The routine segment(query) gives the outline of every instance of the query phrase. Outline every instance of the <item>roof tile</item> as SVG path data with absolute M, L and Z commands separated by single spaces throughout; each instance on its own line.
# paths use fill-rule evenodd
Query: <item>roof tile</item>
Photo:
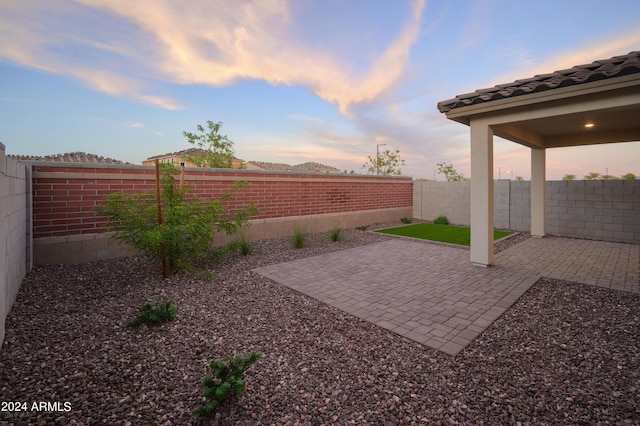
M 550 73 L 537 75 L 531 78 L 520 79 L 511 83 L 499 84 L 491 88 L 480 89 L 472 93 L 459 95 L 452 99 L 439 102 L 438 107 L 439 111 L 445 113 L 453 109 L 492 101 L 575 85 L 632 74 L 640 73 L 640 51 L 635 51 L 625 55 L 618 56 L 608 59 L 598 60 L 588 64 L 575 66 L 571 68 L 557 71 Z

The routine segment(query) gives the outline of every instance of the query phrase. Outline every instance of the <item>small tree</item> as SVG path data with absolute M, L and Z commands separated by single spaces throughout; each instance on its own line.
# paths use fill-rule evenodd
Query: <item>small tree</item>
M 628 173 L 624 175 L 623 174 L 622 179 L 627 180 L 633 180 L 637 179 L 636 175 L 632 173 Z
M 616 176 L 612 175 L 602 175 L 601 174 L 600 179 L 605 180 L 620 180 L 620 178 Z
M 133 194 L 118 192 L 108 195 L 105 200 L 105 204 L 97 206 L 97 212 L 109 218 L 108 229 L 114 232 L 114 237 L 128 243 L 137 249 L 157 259 L 161 259 L 163 248 L 167 259 L 169 276 L 176 271 L 188 268 L 196 262 L 205 258 L 210 252 L 215 232 L 235 233 L 238 228 L 247 224 L 249 216 L 258 212 L 255 204 L 242 207 L 232 213 L 228 213 L 223 201 L 231 198 L 231 193 L 223 194 L 219 199 L 207 200 L 188 194 L 186 188 L 182 190 L 178 189 L 172 175 L 178 172 L 172 165 L 162 165 L 162 224 L 158 224 L 158 207 L 153 193 Z M 243 184 L 237 183 L 235 189 L 241 189 Z
M 401 175 L 402 173 L 400 167 L 405 164 L 405 160 L 400 158 L 399 150 L 397 148 L 393 153 L 390 149 L 386 149 L 374 158 L 370 156 L 367 157 L 367 162 L 361 166 L 367 170 L 367 174 L 382 175 Z
M 576 179 L 576 175 L 572 174 L 565 174 L 562 179 L 564 181 L 571 181 Z
M 463 174 L 457 172 L 454 168 L 452 164 L 438 163 L 438 174 L 444 174 L 447 182 L 456 182 L 465 180 Z
M 583 177 L 586 180 L 597 180 L 601 178 L 601 175 L 597 172 L 591 172 Z
M 200 153 L 187 156 L 186 159 L 199 167 L 222 168 L 233 168 L 232 162 L 234 155 L 233 142 L 225 135 L 220 135 L 219 132 L 223 122 L 214 123 L 210 119 L 207 123 L 208 132 L 202 125 L 197 125 L 197 129 L 200 134 L 197 134 L 184 131 L 183 136 L 187 138 L 188 142 L 196 146 L 200 149 Z
M 525 179 L 521 176 L 516 176 L 515 179 L 515 181 L 524 181 Z

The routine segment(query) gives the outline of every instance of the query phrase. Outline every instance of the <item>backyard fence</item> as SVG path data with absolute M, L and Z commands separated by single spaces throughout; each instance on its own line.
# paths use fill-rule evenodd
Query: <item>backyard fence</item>
M 292 234 L 295 226 L 307 232 L 323 232 L 335 227 L 353 227 L 383 221 L 395 220 L 412 214 L 412 178 L 331 174 L 272 172 L 231 169 L 205 169 L 187 168 L 184 183 L 191 186 L 193 193 L 204 198 L 213 199 L 224 193 L 234 192 L 234 199 L 224 202 L 230 210 L 255 201 L 260 212 L 251 218 L 251 226 L 244 230 L 247 239 L 273 238 Z M 110 239 L 104 228 L 107 218 L 96 215 L 95 205 L 114 192 L 138 193 L 153 190 L 155 186 L 155 171 L 153 167 L 128 165 L 66 164 L 46 162 L 33 162 L 33 207 L 34 257 L 36 264 L 53 263 L 76 263 L 129 254 L 131 248 Z M 246 188 L 236 192 L 232 189 L 237 181 L 246 182 Z M 216 244 L 225 244 L 231 241 L 230 237 L 217 236 Z
M 5 334 L 5 320 L 15 300 L 23 278 L 31 268 L 29 208 L 30 204 L 30 190 L 29 169 L 22 164 L 6 157 L 4 144 L 0 143 L 0 345 L 2 344 Z
M 640 180 L 614 180 L 610 181 L 594 180 L 577 180 L 573 181 L 546 181 L 546 232 L 555 235 L 640 244 Z M 470 225 L 470 198 L 471 182 L 434 182 L 414 181 L 413 217 L 430 221 L 440 215 L 446 215 L 451 223 L 463 225 Z M 531 203 L 530 182 L 524 181 L 496 180 L 494 187 L 494 228 L 521 231 L 529 231 Z

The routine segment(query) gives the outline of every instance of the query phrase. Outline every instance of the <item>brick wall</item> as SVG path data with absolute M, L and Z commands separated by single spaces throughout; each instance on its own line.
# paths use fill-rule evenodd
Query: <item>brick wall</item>
M 0 347 L 4 338 L 6 317 L 14 302 L 23 279 L 31 266 L 30 239 L 28 234 L 30 230 L 29 213 L 29 189 L 28 173 L 24 165 L 6 157 L 4 144 L 0 143 Z
M 301 173 L 277 173 L 249 170 L 219 169 L 186 169 L 185 184 L 192 186 L 194 193 L 204 198 L 216 198 L 223 193 L 230 192 L 237 181 L 246 181 L 246 188 L 235 193 L 234 199 L 226 203 L 230 209 L 253 202 L 257 203 L 259 212 L 252 221 L 249 238 L 269 238 L 292 232 L 294 225 L 303 225 L 310 232 L 320 232 L 335 226 L 365 225 L 374 222 L 411 216 L 412 196 L 412 182 L 410 178 Z M 155 171 L 153 167 L 140 166 L 68 164 L 33 162 L 33 221 L 37 263 L 71 262 L 70 257 L 62 258 L 55 252 L 63 245 L 78 254 L 73 256 L 76 261 L 84 261 L 128 253 L 128 249 L 97 235 L 105 232 L 104 226 L 106 218 L 95 215 L 94 206 L 109 194 L 116 191 L 135 193 L 154 190 L 155 186 Z
M 547 181 L 546 186 L 546 233 L 557 235 L 640 244 L 640 180 L 596 181 Z M 447 216 L 452 224 L 470 225 L 470 182 L 414 182 L 414 217 L 429 220 L 441 215 Z M 494 228 L 520 231 L 530 231 L 530 182 L 497 180 L 494 187 Z

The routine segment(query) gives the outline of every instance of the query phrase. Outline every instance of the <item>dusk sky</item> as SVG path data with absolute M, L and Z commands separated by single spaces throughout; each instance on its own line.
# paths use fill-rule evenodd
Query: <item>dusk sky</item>
M 406 161 L 403 173 L 418 178 L 433 178 L 437 163 L 452 163 L 458 171 L 469 177 L 469 127 L 446 119 L 437 109 L 436 103 L 474 90 L 640 50 L 640 3 L 636 0 L 476 0 L 254 0 L 185 0 L 0 0 L 0 141 L 5 144 L 7 154 L 45 155 L 82 151 L 138 164 L 148 157 L 191 147 L 182 134 L 209 120 L 223 122 L 222 130 L 234 143 L 238 159 L 296 164 L 313 161 L 360 173 L 367 156 L 375 156 L 377 143 L 398 151 Z M 568 172 L 581 177 L 590 172 L 640 175 L 640 141 L 587 147 L 553 149 L 547 150 L 547 179 L 559 179 Z M 494 158 L 495 176 L 530 178 L 529 148 L 496 138 Z

